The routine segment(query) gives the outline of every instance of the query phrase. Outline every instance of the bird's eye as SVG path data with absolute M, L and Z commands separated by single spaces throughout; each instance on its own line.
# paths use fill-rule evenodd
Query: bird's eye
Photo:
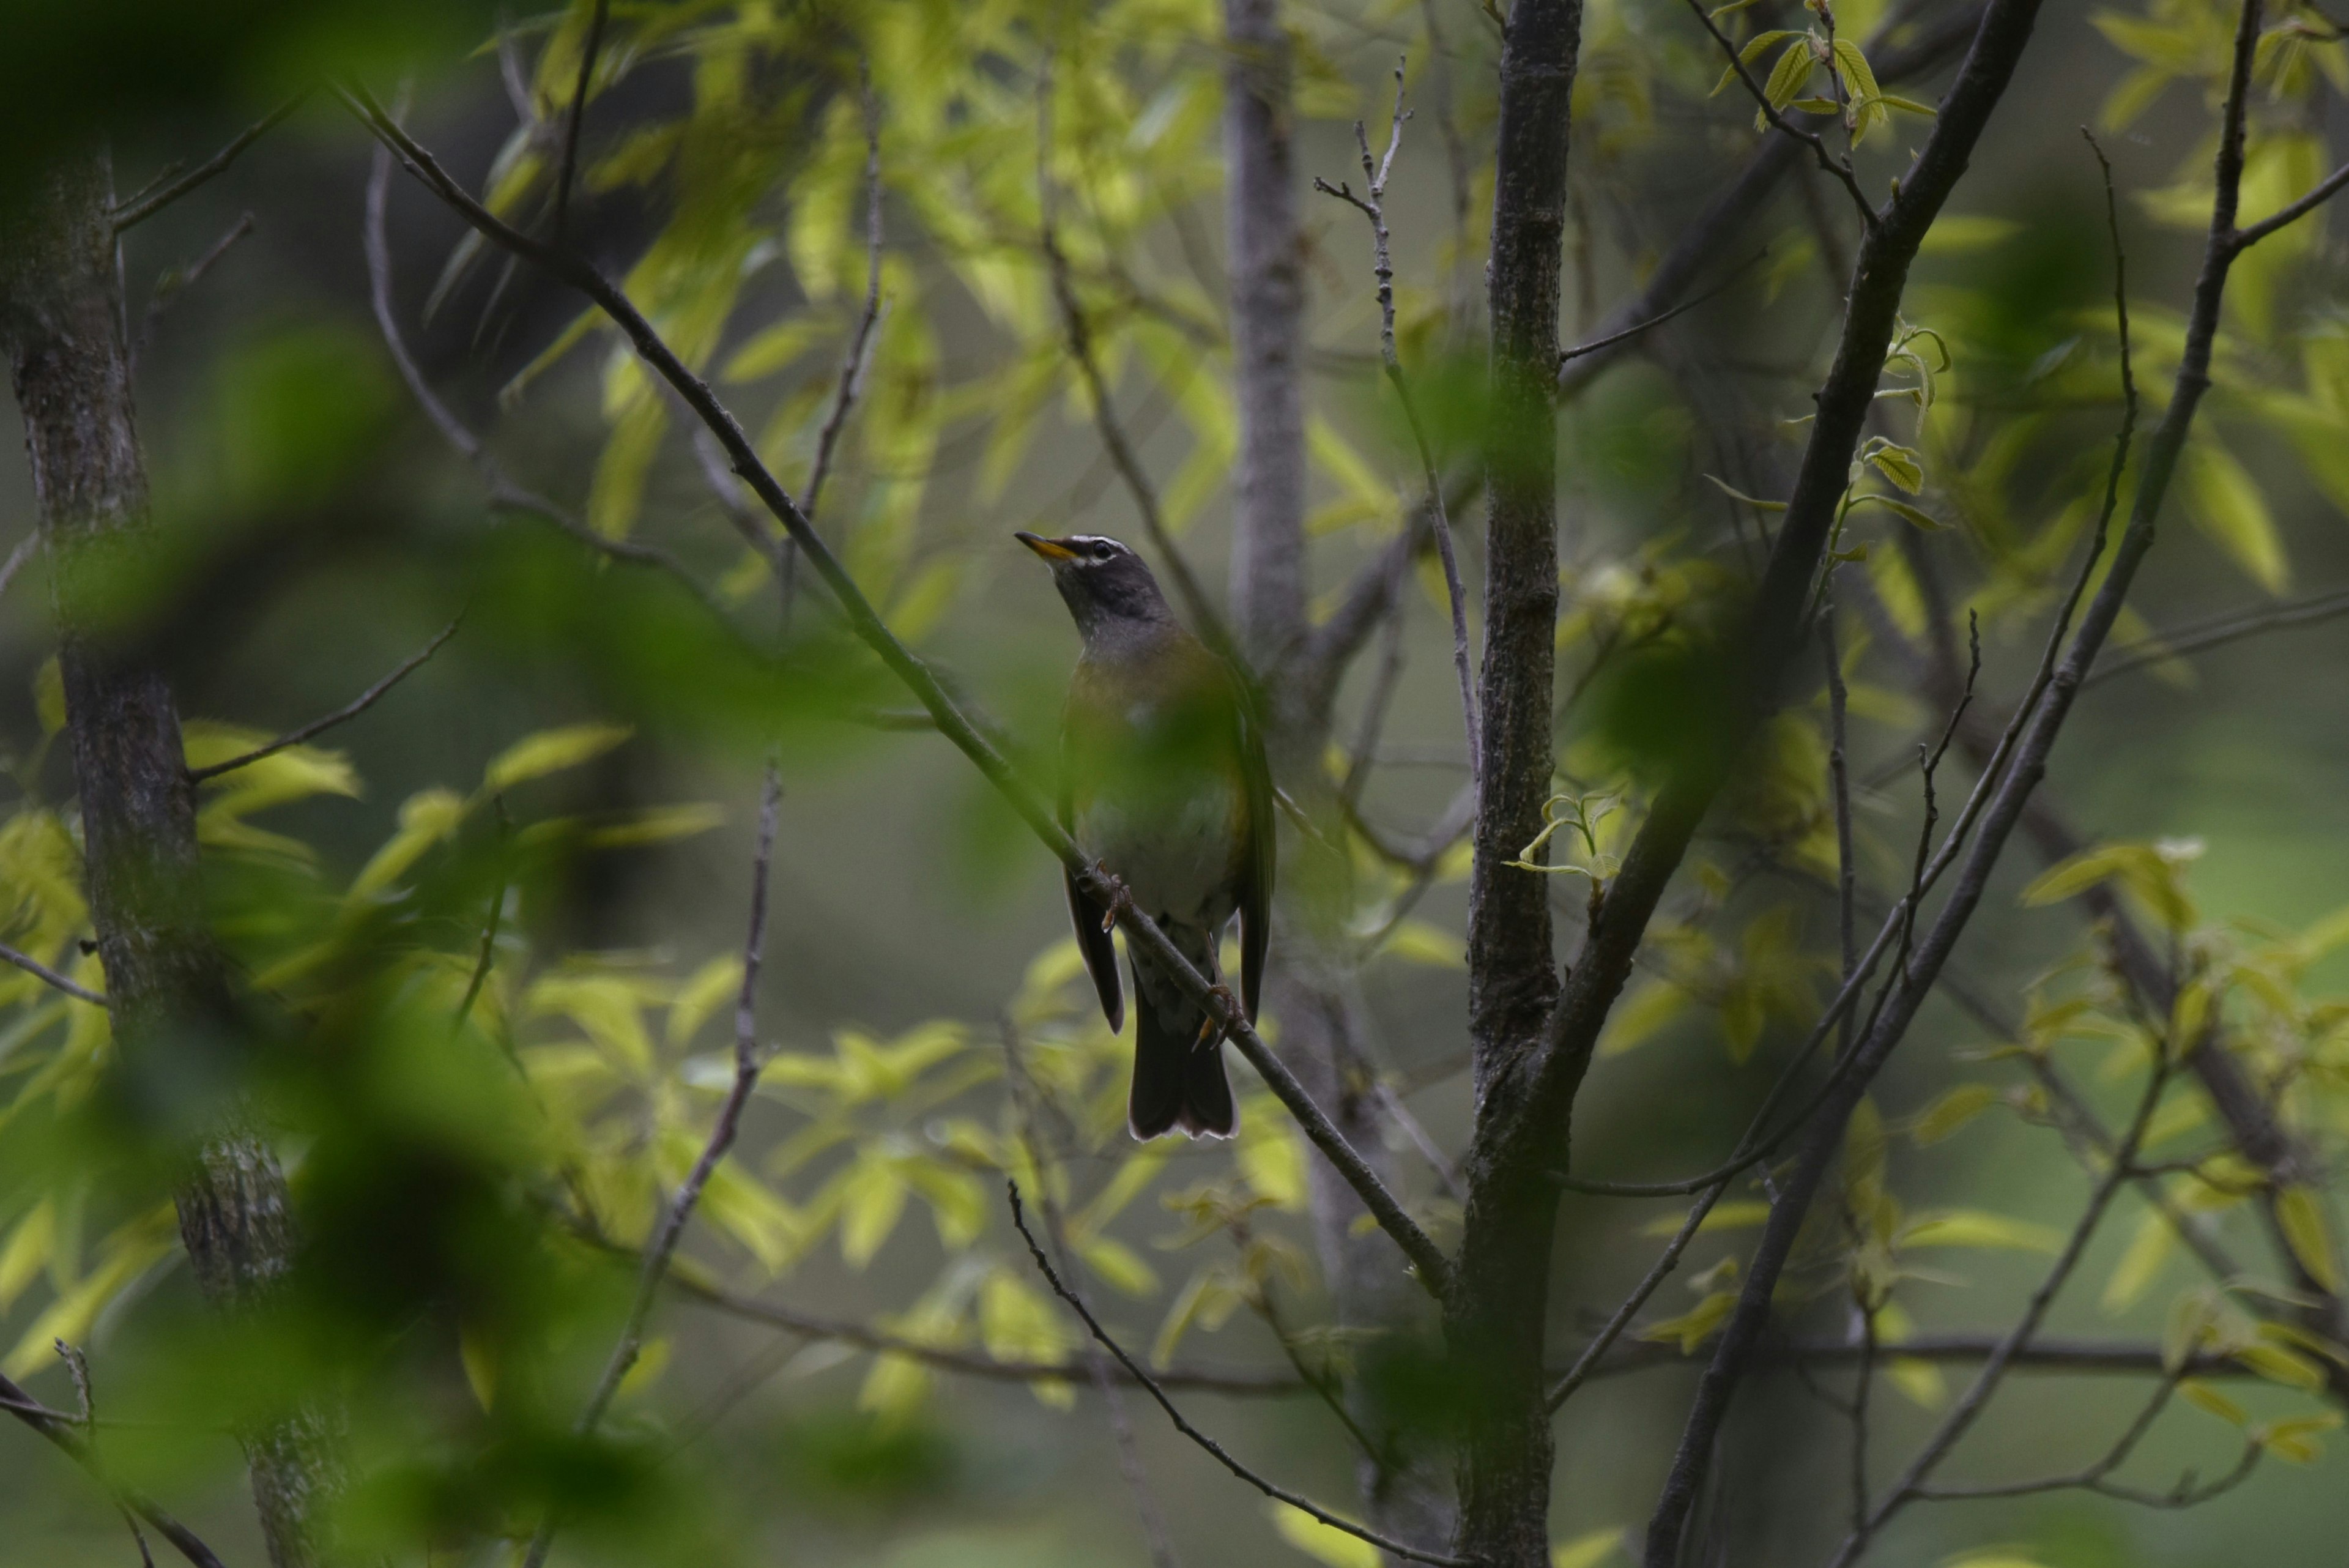
M 1092 548 L 1092 558 L 1097 562 L 1104 563 L 1112 559 L 1115 553 L 1115 546 L 1107 540 L 1096 542 Z

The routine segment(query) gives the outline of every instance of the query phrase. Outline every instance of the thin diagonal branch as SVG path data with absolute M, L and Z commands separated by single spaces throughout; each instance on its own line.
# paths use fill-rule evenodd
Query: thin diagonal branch
M 0 943 L 0 960 L 35 976 L 70 997 L 102 1007 L 108 1005 L 106 997 L 77 983 L 48 966 L 12 947 Z
M 119 235 L 225 171 L 235 160 L 276 125 L 292 115 L 307 99 L 308 88 L 295 95 L 238 135 L 206 161 L 184 172 L 171 168 L 133 195 L 115 204 L 110 214 L 114 230 Z
M 862 385 L 869 343 L 882 310 L 881 286 L 884 242 L 880 106 L 871 86 L 869 62 L 859 58 L 859 88 L 867 146 L 865 232 L 867 272 L 864 301 L 839 372 L 831 411 L 820 433 L 815 459 L 802 501 L 802 510 L 812 520 L 818 514 L 823 493 L 833 462 L 835 448 Z
M 282 751 L 305 742 L 362 714 L 433 656 L 460 628 L 461 615 L 448 625 L 423 648 L 344 708 L 276 738 L 248 753 L 190 772 L 191 780 L 199 784 L 252 764 Z
M 1078 1314 L 1091 1334 L 1158 1403 L 1178 1431 L 1209 1453 L 1230 1472 L 1268 1496 L 1300 1511 L 1322 1524 L 1365 1542 L 1394 1556 L 1446 1568 L 1469 1568 L 1471 1560 L 1430 1553 L 1361 1527 L 1266 1479 L 1237 1461 L 1214 1439 L 1192 1425 L 1158 1384 L 1104 1329 L 1096 1317 L 1063 1282 L 1027 1226 L 1016 1180 L 1006 1183 L 1013 1220 L 1036 1265 L 1054 1292 Z
M 145 1521 L 167 1540 L 195 1568 L 225 1568 L 221 1560 L 202 1539 L 146 1497 L 113 1483 L 99 1467 L 84 1433 L 70 1416 L 40 1404 L 11 1379 L 0 1375 L 0 1406 L 61 1450 L 91 1475 L 119 1507 Z
M 575 176 L 580 141 L 585 109 L 608 20 L 609 0 L 595 0 L 587 37 L 585 41 L 566 121 L 554 209 L 554 232 L 558 244 L 566 242 L 569 201 Z
M 1358 119 L 1354 128 L 1365 180 L 1365 193 L 1358 198 L 1345 182 L 1334 187 L 1317 176 L 1314 188 L 1355 206 L 1368 219 L 1373 240 L 1373 269 L 1381 318 L 1381 358 L 1386 377 L 1396 393 L 1422 466 L 1426 507 L 1445 582 L 1472 781 L 1482 765 L 1482 751 L 1464 587 L 1435 461 L 1400 361 L 1396 344 L 1392 265 L 1383 200 L 1408 114 L 1403 108 L 1405 64 L 1400 59 L 1394 72 L 1396 89 L 1389 139 L 1382 157 L 1374 163 L 1365 125 Z
M 0 564 L 0 596 L 4 594 L 22 569 L 41 548 L 42 535 L 37 528 L 28 533 Z
M 735 1012 L 734 1075 L 700 1155 L 672 1197 L 644 1254 L 638 1285 L 620 1336 L 596 1386 L 573 1427 L 583 1437 L 593 1433 L 641 1352 L 644 1329 L 675 1252 L 705 1186 L 731 1147 L 766 1059 L 756 1037 L 756 992 L 764 951 L 770 874 L 781 794 L 778 767 L 771 761 L 767 767 L 751 878 L 751 904 Z M 551 1517 L 540 1526 L 524 1558 L 526 1568 L 542 1568 L 556 1525 Z
M 2145 649 L 2099 665 L 2082 680 L 2085 690 L 2142 669 L 2162 664 L 2188 654 L 2276 631 L 2322 623 L 2349 613 L 2349 588 L 2213 618 L 2171 631 L 2152 633 Z
M 485 237 L 587 296 L 621 328 L 643 360 L 683 398 L 723 447 L 735 471 L 788 532 L 834 596 L 851 629 L 920 701 L 945 736 L 966 754 L 1090 897 L 1118 909 L 1117 884 L 1059 825 L 1050 810 L 922 660 L 901 642 L 760 456 L 738 421 L 702 380 L 683 363 L 626 294 L 591 264 L 522 234 L 483 208 L 361 88 L 345 93 L 347 105 L 421 182 Z M 1409 1260 L 1423 1289 L 1441 1296 L 1451 1271 L 1445 1256 L 1267 1044 L 1235 998 L 1201 974 L 1146 915 L 1124 906 L 1117 919 L 1129 941 L 1213 1017 Z
M 2349 184 L 2349 164 L 2345 164 L 2329 175 L 2305 195 L 2262 221 L 2235 231 L 2231 237 L 2231 248 L 2238 254 L 2314 211 Z
M 1768 254 L 1765 249 L 1736 265 L 1730 273 L 1710 289 L 1656 315 L 1559 352 L 1559 369 L 1578 359 L 1616 348 L 1697 308 L 1729 289 L 1747 271 Z
M 159 279 L 149 300 L 138 341 L 142 348 L 151 339 L 160 317 L 181 294 L 200 281 L 235 244 L 254 232 L 256 223 L 253 212 L 244 213 L 210 248 L 190 263 L 166 271 Z

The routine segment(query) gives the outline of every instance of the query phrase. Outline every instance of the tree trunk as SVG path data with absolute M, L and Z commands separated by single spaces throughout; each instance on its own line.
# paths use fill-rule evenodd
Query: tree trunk
M 1239 440 L 1234 480 L 1234 530 L 1231 582 L 1237 638 L 1278 702 L 1278 672 L 1300 644 L 1306 627 L 1304 518 L 1305 454 L 1300 374 L 1304 290 L 1291 130 L 1291 50 L 1274 0 L 1226 0 L 1227 244 Z
M 226 1085 L 237 1027 L 222 963 L 204 924 L 195 822 L 195 788 L 185 768 L 177 708 L 161 673 L 123 649 L 111 601 L 149 545 L 148 492 L 132 400 L 112 224 L 110 161 L 103 152 L 73 157 L 36 184 L 30 206 L 10 224 L 10 253 L 0 260 L 0 325 L 23 417 L 42 531 L 53 564 L 62 672 L 84 841 L 86 883 L 119 1062 L 136 1109 L 172 1137 L 186 1126 L 185 1085 Z M 233 1090 L 208 1105 L 175 1193 L 182 1236 L 198 1282 L 208 1298 L 224 1308 L 247 1308 L 272 1292 L 292 1258 L 285 1179 L 270 1149 L 239 1124 Z M 244 1436 L 253 1485 L 273 1564 L 284 1568 L 312 1564 L 325 1446 L 314 1421 L 295 1417 Z
M 1544 1336 L 1557 1195 L 1516 1140 L 1485 1137 L 1506 1111 L 1509 1071 L 1537 1049 L 1557 992 L 1546 877 L 1508 867 L 1537 835 L 1553 771 L 1554 640 L 1558 601 L 1554 404 L 1570 99 L 1578 54 L 1579 0 L 1518 0 L 1509 16 L 1501 65 L 1495 190 L 1490 267 L 1492 446 L 1488 458 L 1486 636 L 1480 699 L 1483 744 L 1469 914 L 1470 1023 L 1479 1134 L 1472 1144 L 1463 1240 L 1444 1316 L 1465 1426 L 1461 1456 L 1459 1553 L 1503 1568 L 1538 1568 L 1548 1561 L 1547 1519 L 1552 1447 L 1544 1376 Z M 1563 1164 L 1567 1127 L 1558 1126 L 1552 1158 Z

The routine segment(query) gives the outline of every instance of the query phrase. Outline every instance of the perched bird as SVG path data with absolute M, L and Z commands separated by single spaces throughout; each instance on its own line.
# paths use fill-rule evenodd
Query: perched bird
M 1272 788 L 1261 737 L 1252 722 L 1238 675 L 1177 622 L 1146 563 L 1123 542 L 1092 535 L 1050 538 L 1021 531 L 1015 537 L 1047 562 L 1083 639 L 1065 711 L 1059 820 L 1124 886 L 1136 909 L 1152 919 L 1190 962 L 1218 983 L 1221 935 L 1235 912 L 1241 919 L 1241 1002 L 1251 1022 L 1257 1013 L 1268 941 L 1276 853 Z M 1178 1128 L 1194 1136 L 1230 1137 L 1237 1118 L 1222 1057 L 1222 1041 L 1204 1008 L 1154 965 L 1133 954 L 1137 1031 L 1128 1118 L 1132 1136 L 1144 1140 Z M 1112 1029 L 1123 1027 L 1123 1003 L 1107 910 L 1068 876 L 1066 892 L 1083 959 Z

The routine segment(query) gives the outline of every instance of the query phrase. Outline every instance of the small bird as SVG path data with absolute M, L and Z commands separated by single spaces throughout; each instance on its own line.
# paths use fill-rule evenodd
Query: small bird
M 1065 711 L 1059 819 L 1191 963 L 1218 983 L 1221 933 L 1236 912 L 1241 919 L 1241 1002 L 1251 1023 L 1257 1012 L 1269 928 L 1275 852 L 1273 792 L 1264 748 L 1237 674 L 1177 622 L 1147 564 L 1123 542 L 1092 535 L 1047 538 L 1022 530 L 1014 536 L 1048 563 L 1083 640 Z M 1203 1007 L 1158 968 L 1132 954 L 1137 1031 L 1128 1116 L 1132 1136 L 1145 1140 L 1178 1128 L 1193 1136 L 1231 1137 L 1237 1117 L 1222 1056 L 1222 1040 Z M 1065 887 L 1079 944 L 1112 1029 L 1123 1028 L 1123 1002 L 1110 929 L 1115 913 L 1088 895 L 1070 875 Z

